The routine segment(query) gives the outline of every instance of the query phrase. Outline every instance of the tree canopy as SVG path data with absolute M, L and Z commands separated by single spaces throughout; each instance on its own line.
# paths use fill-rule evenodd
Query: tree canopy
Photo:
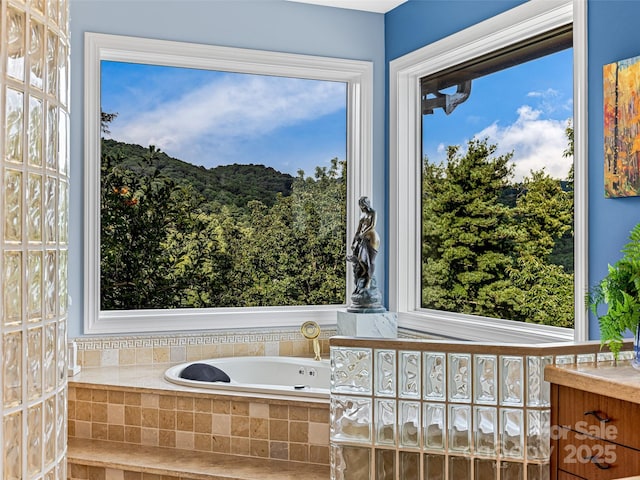
M 464 152 L 459 146 L 449 146 L 446 161 L 441 164 L 431 164 L 426 157 L 423 163 L 422 193 L 422 307 L 439 310 L 567 327 L 573 326 L 573 273 L 565 269 L 567 261 L 565 244 L 572 241 L 573 203 L 572 178 L 562 181 L 550 177 L 544 170 L 534 171 L 521 182 L 514 182 L 511 155 L 495 156 L 497 148 L 486 140 L 472 139 Z
M 231 165 L 207 169 L 174 159 L 153 147 L 149 148 L 103 139 L 101 177 L 101 306 L 102 310 L 340 304 L 346 303 L 346 163 L 333 158 L 330 167 L 316 169 L 312 178 L 301 171 L 295 178 L 262 165 Z M 544 170 L 533 171 L 523 181 L 514 182 L 511 155 L 496 155 L 497 146 L 474 138 L 464 148 L 450 145 L 446 161 L 436 165 L 424 159 L 422 171 L 422 307 L 427 308 L 564 327 L 573 326 L 573 171 L 565 180 L 551 178 Z M 568 156 L 572 155 L 572 128 L 567 128 Z M 110 122 L 103 117 L 104 129 Z
M 345 303 L 346 209 L 346 164 L 334 159 L 330 167 L 317 169 L 312 179 L 301 172 L 295 178 L 260 165 L 234 165 L 205 170 L 169 157 L 155 149 L 105 140 L 103 144 L 101 179 L 101 308 L 105 310 L 167 308 L 337 304 Z

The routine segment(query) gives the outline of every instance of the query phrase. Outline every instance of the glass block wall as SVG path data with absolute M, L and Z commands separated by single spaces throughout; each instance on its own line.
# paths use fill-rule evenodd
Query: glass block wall
M 613 359 L 609 353 L 600 353 L 598 344 L 581 345 L 572 352 L 572 347 L 535 347 L 444 342 L 332 338 L 330 348 L 332 369 L 331 392 L 331 479 L 339 480 L 549 480 L 550 444 L 550 386 L 542 379 L 545 365 L 553 363 L 569 363 Z
M 6 480 L 37 479 L 66 479 L 66 437 L 67 393 L 66 362 L 68 170 L 68 0 L 0 0 L 0 124 L 2 137 L 0 141 L 0 174 L 3 182 L 0 191 L 0 235 L 2 246 L 0 254 L 1 316 L 0 324 L 2 367 L 0 371 L 2 390 L 0 437 L 2 456 L 0 477 Z

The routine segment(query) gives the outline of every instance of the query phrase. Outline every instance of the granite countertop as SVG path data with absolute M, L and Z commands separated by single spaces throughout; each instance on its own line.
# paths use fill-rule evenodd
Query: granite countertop
M 615 365 L 611 362 L 588 363 L 561 365 L 550 365 L 545 367 L 544 379 L 552 383 L 634 403 L 640 404 L 640 370 L 633 367 L 629 361 L 622 361 Z

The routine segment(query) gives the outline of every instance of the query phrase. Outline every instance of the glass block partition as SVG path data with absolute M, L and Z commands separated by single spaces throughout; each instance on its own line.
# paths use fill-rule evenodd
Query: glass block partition
M 38 479 L 66 479 L 67 372 L 66 365 L 68 198 L 68 0 L 2 0 L 0 4 L 0 174 L 3 185 L 0 191 L 0 282 L 2 293 L 0 325 L 2 366 L 0 373 L 2 396 L 0 403 L 0 477 L 5 480 Z
M 543 379 L 544 367 L 549 364 L 604 361 L 612 361 L 611 353 L 599 351 L 599 344 L 532 346 L 410 340 L 384 340 L 335 337 L 330 340 L 332 376 L 331 385 L 331 480 L 549 480 L 550 444 L 550 386 Z

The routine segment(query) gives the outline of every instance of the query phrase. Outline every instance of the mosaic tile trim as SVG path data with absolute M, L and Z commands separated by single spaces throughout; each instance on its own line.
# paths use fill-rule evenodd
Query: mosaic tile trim
M 295 330 L 279 330 L 263 332 L 241 333 L 231 331 L 215 333 L 184 334 L 137 336 L 107 337 L 78 337 L 74 339 L 79 351 L 138 348 L 201 345 L 270 342 L 293 341 L 305 340 L 297 329 Z M 320 340 L 327 340 L 337 332 L 334 330 L 323 330 L 320 335 Z

